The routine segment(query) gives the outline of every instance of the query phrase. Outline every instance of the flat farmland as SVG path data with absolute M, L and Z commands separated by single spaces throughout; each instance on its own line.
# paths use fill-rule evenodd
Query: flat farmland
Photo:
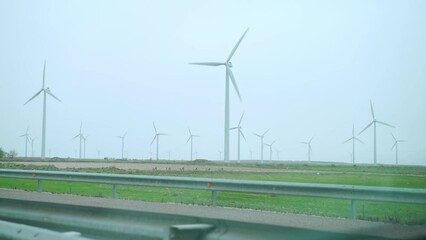
M 112 161 L 81 162 L 77 161 L 52 161 L 48 162 L 26 161 L 4 161 L 0 163 L 0 168 L 50 170 L 149 175 L 234 179 L 266 181 L 317 183 L 410 188 L 426 189 L 426 168 L 417 166 L 356 166 L 341 164 L 307 164 L 285 163 L 263 164 L 247 163 L 243 164 L 200 161 L 187 162 L 149 161 Z M 243 208 L 268 211 L 350 218 L 350 201 L 345 200 L 304 197 L 250 194 L 217 192 L 217 204 L 224 207 Z M 363 201 L 357 201 L 357 218 L 366 220 L 410 224 L 426 224 L 426 206 Z M 198 205 L 211 205 L 211 192 L 180 189 L 132 186 L 119 186 L 119 197 L 125 199 L 132 199 L 153 202 L 171 202 Z M 43 191 L 55 193 L 69 193 L 78 195 L 111 198 L 113 194 L 111 185 L 43 181 Z M 0 187 L 37 191 L 37 182 L 33 180 L 13 179 L 0 178 Z

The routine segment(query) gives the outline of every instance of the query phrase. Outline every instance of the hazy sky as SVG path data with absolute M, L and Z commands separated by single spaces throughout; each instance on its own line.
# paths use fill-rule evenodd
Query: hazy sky
M 350 162 L 351 143 L 342 144 L 351 134 L 353 123 L 357 134 L 372 120 L 369 101 L 373 101 L 377 119 L 395 125 L 395 129 L 378 125 L 378 163 L 391 163 L 395 161 L 391 131 L 397 138 L 409 141 L 399 145 L 400 164 L 426 164 L 426 1 L 227 1 L 23 1 L 1 0 L 0 5 L 0 120 L 0 146 L 8 151 L 14 149 L 23 157 L 25 150 L 25 140 L 19 137 L 29 125 L 29 134 L 36 138 L 34 147 L 36 156 L 40 156 L 42 112 L 42 95 L 23 107 L 23 104 L 41 88 L 43 64 L 47 60 L 46 83 L 63 104 L 49 97 L 47 103 L 47 156 L 74 157 L 79 147 L 78 139 L 71 140 L 77 134 L 82 120 L 84 133 L 88 136 L 86 157 L 97 157 L 99 149 L 101 157 L 121 157 L 121 140 L 116 137 L 128 131 L 125 146 L 129 158 L 149 158 L 151 150 L 155 158 L 155 145 L 149 146 L 155 134 L 151 123 L 156 122 L 157 130 L 170 134 L 161 138 L 160 157 L 167 160 L 169 150 L 173 159 L 188 159 L 190 148 L 185 142 L 189 136 L 187 128 L 202 136 L 193 142 L 199 158 L 218 159 L 223 147 L 225 71 L 223 67 L 190 66 L 187 62 L 208 61 L 224 61 L 246 28 L 251 27 L 233 58 L 233 69 L 243 101 L 239 101 L 231 85 L 231 127 L 236 125 L 243 111 L 245 115 L 242 125 L 247 142 L 242 142 L 242 159 L 249 159 L 251 149 L 256 160 L 260 158 L 260 141 L 252 132 L 260 133 L 270 128 L 270 132 L 265 136 L 266 144 L 276 139 L 273 159 L 279 149 L 281 160 L 307 160 L 307 147 L 300 143 L 314 136 L 312 161 Z M 357 162 L 373 162 L 373 130 L 369 129 L 357 137 L 366 143 L 356 145 Z M 236 132 L 231 132 L 231 159 L 236 159 Z M 265 147 L 265 159 L 269 159 L 269 149 Z

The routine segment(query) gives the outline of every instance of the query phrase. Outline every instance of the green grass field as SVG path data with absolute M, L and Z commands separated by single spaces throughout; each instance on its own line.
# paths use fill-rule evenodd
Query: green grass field
M 307 170 L 302 172 L 269 173 L 247 172 L 213 171 L 126 171 L 115 168 L 91 169 L 78 169 L 78 171 L 91 172 L 141 174 L 147 175 L 237 179 L 269 181 L 317 183 L 344 184 L 354 185 L 396 187 L 426 189 L 426 167 L 405 167 L 339 166 L 291 165 L 287 166 L 279 165 L 278 167 L 288 169 Z M 251 194 L 217 192 L 217 206 L 255 209 L 279 212 L 284 212 L 350 218 L 350 201 L 345 200 L 301 197 Z M 409 224 L 426 224 L 426 206 L 420 205 L 398 204 L 377 202 L 357 201 L 357 218 L 369 220 Z M 201 205 L 211 205 L 211 192 L 179 189 L 131 186 L 119 186 L 119 198 L 132 199 L 154 202 L 172 202 Z M 58 182 L 54 181 L 43 181 L 43 190 L 48 192 L 61 193 L 68 193 L 88 196 L 113 198 L 112 186 L 99 184 Z M 0 187 L 20 189 L 31 191 L 37 191 L 37 184 L 36 180 L 10 179 L 0 178 Z M 0 168 L 36 169 L 43 170 L 60 170 L 52 167 L 27 166 L 2 162 Z M 277 166 L 268 165 L 276 170 Z M 230 166 L 218 164 L 216 166 Z M 261 168 L 267 168 L 267 164 Z

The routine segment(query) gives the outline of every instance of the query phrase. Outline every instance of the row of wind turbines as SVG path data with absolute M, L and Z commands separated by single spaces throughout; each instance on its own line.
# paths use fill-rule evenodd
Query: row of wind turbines
M 245 137 L 241 129 L 241 124 L 244 114 L 241 117 L 239 123 L 236 127 L 230 128 L 230 114 L 229 87 L 230 79 L 241 102 L 242 100 L 234 75 L 231 69 L 233 66 L 231 60 L 239 46 L 249 30 L 249 28 L 247 28 L 234 47 L 224 62 L 194 62 L 189 64 L 208 66 L 225 66 L 225 103 L 224 126 L 224 161 L 230 161 L 230 130 L 238 130 L 238 160 L 240 160 L 240 137 L 246 138 Z M 44 62 L 42 88 L 23 105 L 25 105 L 34 99 L 41 93 L 43 93 L 43 104 L 42 127 L 41 159 L 45 159 L 46 135 L 46 97 L 48 95 L 60 102 L 62 101 L 52 93 L 49 88 L 45 86 L 46 61 Z M 376 125 L 380 124 L 392 127 L 392 125 L 376 120 L 374 114 L 372 103 L 370 101 L 372 116 L 373 114 L 373 121 L 364 128 L 360 133 L 360 134 L 371 126 L 374 126 L 374 163 L 377 164 L 377 153 L 376 148 L 377 144 L 376 137 Z M 264 143 L 264 137 L 269 130 L 269 129 L 262 134 L 253 133 L 260 138 L 261 150 L 261 161 L 263 164 L 263 150 L 264 144 L 270 148 L 270 156 L 272 156 L 272 147 L 275 141 L 269 144 Z M 82 123 L 80 126 L 80 131 L 74 138 L 79 138 L 80 142 L 80 159 L 82 156 L 82 141 L 84 146 L 83 155 L 85 157 L 85 143 L 88 136 L 84 136 L 81 131 Z M 155 136 L 150 145 L 152 145 L 156 139 L 156 144 L 157 160 L 158 158 L 160 136 L 167 135 L 166 133 L 158 133 L 154 123 Z M 352 140 L 353 148 L 353 155 L 352 153 L 353 162 L 355 162 L 355 141 L 362 141 L 355 137 L 354 127 L 352 137 L 344 142 L 345 143 Z M 186 143 L 191 142 L 191 151 L 190 158 L 192 161 L 193 151 L 193 138 L 200 136 L 194 134 L 189 130 L 190 135 Z M 311 144 L 313 137 L 309 141 L 301 143 L 308 145 L 308 160 L 309 162 L 312 149 Z M 122 140 L 122 158 L 124 158 L 124 142 L 127 132 L 118 137 Z M 395 142 L 393 148 L 396 147 L 396 154 L 398 154 L 398 143 L 405 140 L 397 140 L 393 135 Z M 21 135 L 26 137 L 26 151 L 25 156 L 27 156 L 27 142 L 29 138 L 28 131 L 25 135 Z

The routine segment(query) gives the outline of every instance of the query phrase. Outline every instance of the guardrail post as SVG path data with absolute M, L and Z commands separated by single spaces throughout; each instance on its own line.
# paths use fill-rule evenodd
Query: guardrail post
M 215 207 L 216 207 L 216 191 L 213 190 L 212 193 L 212 206 Z
M 352 219 L 356 219 L 356 209 L 355 200 L 352 199 L 351 202 L 351 215 Z
M 42 192 L 42 180 L 40 179 L 38 179 L 38 192 Z
M 113 191 L 114 199 L 118 199 L 117 184 L 113 184 Z

